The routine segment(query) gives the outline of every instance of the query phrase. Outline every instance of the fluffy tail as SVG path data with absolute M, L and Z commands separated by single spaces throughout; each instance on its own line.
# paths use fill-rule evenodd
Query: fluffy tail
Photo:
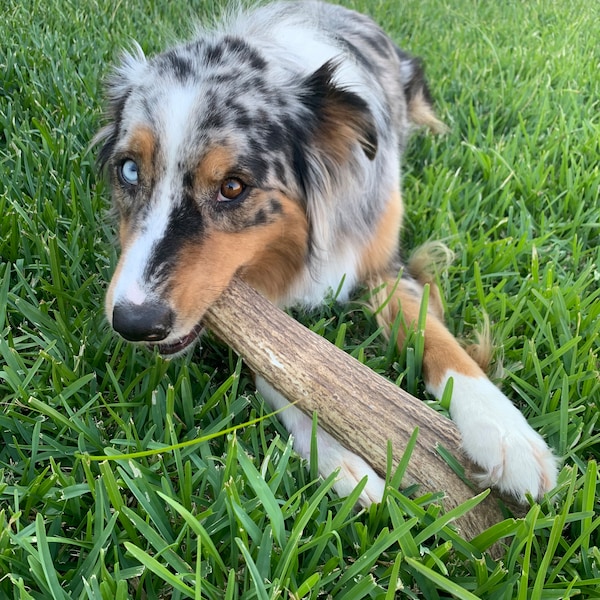
M 433 109 L 433 104 L 431 94 L 425 76 L 423 62 L 418 58 L 412 56 L 397 48 L 397 52 L 400 59 L 400 75 L 407 103 L 408 113 L 409 118 L 412 123 L 418 126 L 425 126 L 435 133 L 444 133 L 448 131 L 448 127 L 437 118 Z

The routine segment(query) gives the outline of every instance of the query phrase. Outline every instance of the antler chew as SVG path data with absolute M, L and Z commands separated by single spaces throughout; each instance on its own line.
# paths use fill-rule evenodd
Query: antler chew
M 352 450 L 359 454 L 380 473 L 385 473 L 387 458 L 387 441 L 391 440 L 395 461 L 399 461 L 407 442 L 415 428 L 419 428 L 418 438 L 405 477 L 405 484 L 418 483 L 423 491 L 446 491 L 446 509 L 464 502 L 475 494 L 451 469 L 436 450 L 439 444 L 451 452 L 468 473 L 473 467 L 460 452 L 460 434 L 452 421 L 440 415 L 420 401 L 377 374 L 320 336 L 309 330 L 277 308 L 240 279 L 236 279 L 207 312 L 204 320 L 214 333 L 241 355 L 250 367 L 303 411 L 310 415 L 316 410 L 320 425 L 339 440 L 353 440 Z M 496 497 L 493 493 L 459 521 L 463 536 L 470 538 L 503 518 Z

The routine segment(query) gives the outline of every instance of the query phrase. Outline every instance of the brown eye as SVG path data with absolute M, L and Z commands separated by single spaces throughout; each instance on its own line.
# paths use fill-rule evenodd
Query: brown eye
M 218 196 L 218 200 L 224 202 L 236 200 L 240 199 L 243 195 L 247 188 L 247 187 L 243 182 L 236 178 L 226 178 L 221 184 Z

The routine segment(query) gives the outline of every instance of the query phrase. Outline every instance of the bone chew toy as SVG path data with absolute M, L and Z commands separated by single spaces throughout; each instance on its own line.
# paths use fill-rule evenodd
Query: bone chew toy
M 203 321 L 223 341 L 232 347 L 250 367 L 305 413 L 311 416 L 316 410 L 319 424 L 340 441 L 353 440 L 352 449 L 359 454 L 379 473 L 386 473 L 388 439 L 392 444 L 395 466 L 414 430 L 419 427 L 418 437 L 402 485 L 420 484 L 420 493 L 446 491 L 445 508 L 449 510 L 474 496 L 477 492 L 464 483 L 435 450 L 440 444 L 453 454 L 468 475 L 474 468 L 460 452 L 460 435 L 454 423 L 374 372 L 320 336 L 309 330 L 277 308 L 238 277 L 207 311 Z M 486 499 L 457 522 L 462 533 L 468 540 L 503 518 L 496 493 L 492 492 Z

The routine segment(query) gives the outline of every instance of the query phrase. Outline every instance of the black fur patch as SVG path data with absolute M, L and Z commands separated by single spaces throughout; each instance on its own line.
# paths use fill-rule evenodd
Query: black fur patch
M 265 59 L 253 48 L 246 42 L 240 38 L 229 36 L 225 36 L 223 42 L 228 50 L 236 54 L 236 58 L 248 64 L 251 69 L 255 71 L 263 71 L 267 66 Z
M 402 63 L 410 63 L 411 69 L 411 76 L 408 81 L 404 81 L 404 91 L 408 104 L 416 96 L 418 92 L 422 93 L 424 98 L 428 103 L 433 104 L 433 100 L 425 75 L 424 62 L 419 58 L 415 57 L 396 47 L 396 52 Z
M 377 133 L 375 124 L 366 102 L 355 93 L 339 87 L 334 84 L 333 77 L 336 67 L 335 61 L 329 61 L 304 80 L 303 87 L 303 101 L 305 105 L 316 117 L 317 121 L 322 118 L 326 111 L 334 114 L 341 111 L 346 112 L 352 117 L 349 123 L 356 131 L 358 140 L 368 158 L 373 161 L 377 148 Z
M 147 264 L 144 277 L 147 281 L 164 279 L 177 261 L 178 252 L 186 243 L 201 239 L 205 230 L 204 221 L 196 202 L 191 194 L 184 193 L 181 201 L 177 207 L 171 214 L 163 238 L 157 243 Z
M 190 59 L 175 51 L 171 51 L 163 54 L 157 59 L 159 62 L 159 67 L 170 74 L 174 75 L 177 80 L 184 83 L 190 79 L 194 72 L 193 64 Z

